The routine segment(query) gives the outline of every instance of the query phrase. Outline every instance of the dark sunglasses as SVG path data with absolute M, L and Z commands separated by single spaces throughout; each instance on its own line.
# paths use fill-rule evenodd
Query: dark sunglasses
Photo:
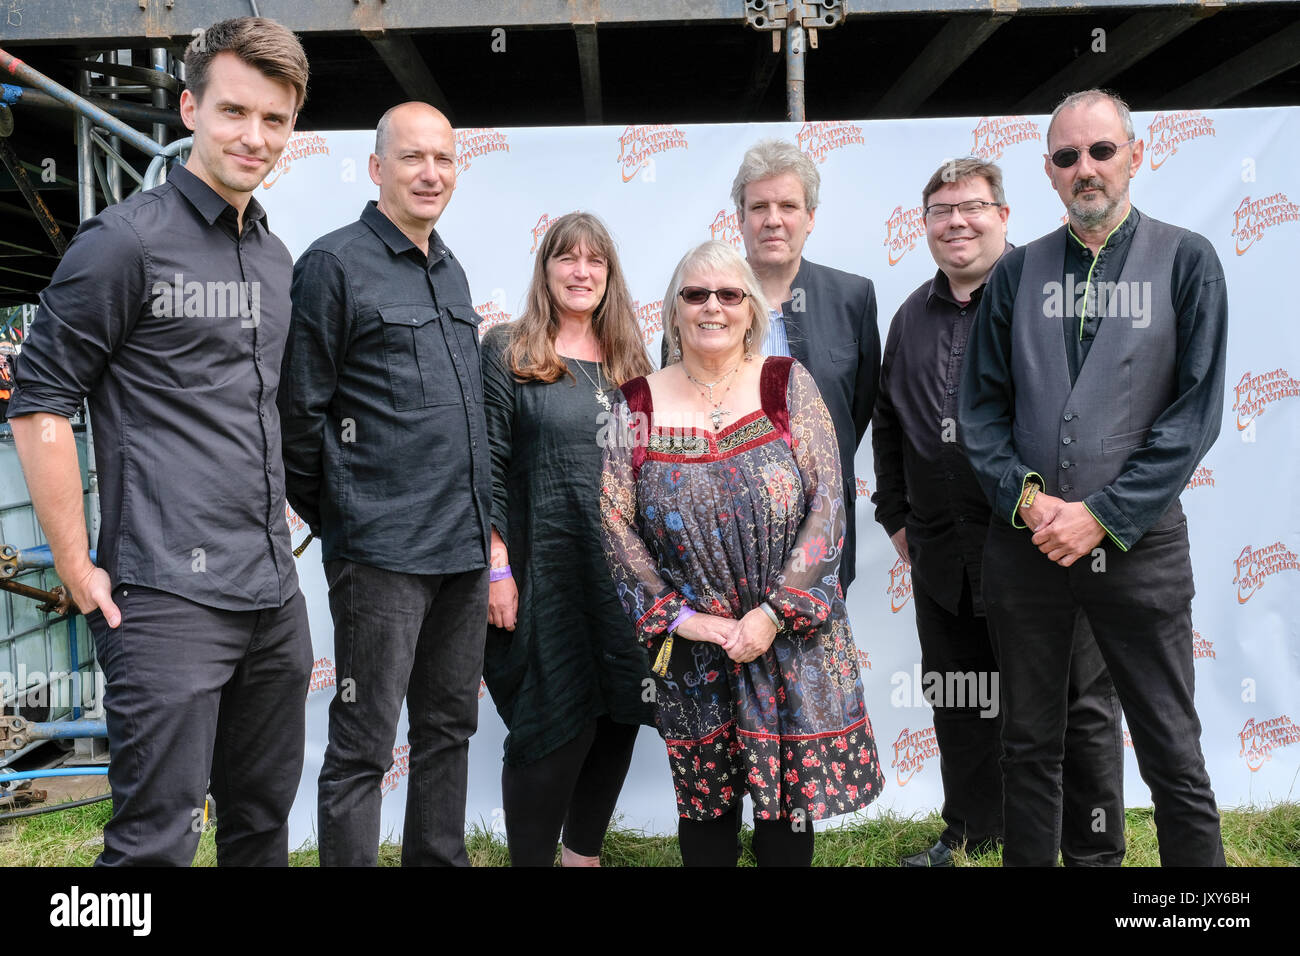
M 1108 141 L 1099 141 L 1086 148 L 1092 159 L 1099 162 L 1104 162 L 1112 158 L 1119 149 L 1134 143 L 1136 139 L 1131 139 L 1127 142 L 1117 145 Z M 1051 158 L 1053 164 L 1060 168 L 1065 169 L 1071 168 L 1080 160 L 1081 150 L 1075 147 L 1064 147 L 1052 153 Z
M 678 294 L 686 303 L 693 305 L 702 305 L 706 303 L 711 295 L 716 295 L 719 304 L 726 306 L 737 306 L 750 294 L 739 288 L 731 287 L 713 290 L 694 286 L 689 286 L 681 289 Z

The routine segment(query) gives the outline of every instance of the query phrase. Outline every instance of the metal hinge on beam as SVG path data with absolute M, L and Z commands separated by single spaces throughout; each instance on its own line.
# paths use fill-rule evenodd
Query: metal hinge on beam
M 797 24 L 802 26 L 808 34 L 808 45 L 812 50 L 818 47 L 818 30 L 833 28 L 842 22 L 847 13 L 844 0 L 746 0 L 746 23 L 756 30 L 772 31 L 773 52 L 779 52 L 781 35 L 790 26 Z

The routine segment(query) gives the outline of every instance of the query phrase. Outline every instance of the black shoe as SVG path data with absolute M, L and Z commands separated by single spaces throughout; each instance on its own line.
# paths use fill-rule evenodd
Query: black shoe
M 951 849 L 940 840 L 927 850 L 917 854 L 903 858 L 900 866 L 907 867 L 950 867 L 954 866 Z

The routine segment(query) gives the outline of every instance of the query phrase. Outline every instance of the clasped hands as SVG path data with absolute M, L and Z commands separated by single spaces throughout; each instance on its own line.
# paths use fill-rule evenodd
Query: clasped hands
M 1033 532 L 1032 541 L 1049 559 L 1063 567 L 1069 567 L 1077 560 L 1090 554 L 1105 537 L 1105 531 L 1082 502 L 1069 502 L 1039 491 L 1029 509 L 1021 509 L 1020 516 Z
M 738 620 L 702 613 L 696 613 L 678 625 L 674 633 L 688 640 L 715 643 L 722 647 L 734 662 L 749 663 L 766 653 L 777 633 L 777 629 L 768 616 L 761 608 L 754 608 Z

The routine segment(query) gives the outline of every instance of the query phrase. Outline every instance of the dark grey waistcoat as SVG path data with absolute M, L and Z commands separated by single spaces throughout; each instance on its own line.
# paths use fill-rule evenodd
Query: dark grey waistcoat
M 1144 216 L 1137 226 L 1120 277 L 1110 287 L 1088 296 L 1088 313 L 1101 315 L 1100 328 L 1072 387 L 1062 331 L 1062 308 L 1076 317 L 1084 288 L 1062 283 L 1067 226 L 1028 244 L 1012 319 L 1012 372 L 1015 385 L 1014 445 L 1021 460 L 1044 478 L 1044 491 L 1067 501 L 1079 501 L 1116 480 L 1130 455 L 1145 443 L 1153 421 L 1176 400 L 1176 315 L 1170 296 L 1173 256 L 1184 230 Z M 1150 530 L 1163 530 L 1184 520 L 1178 500 Z

